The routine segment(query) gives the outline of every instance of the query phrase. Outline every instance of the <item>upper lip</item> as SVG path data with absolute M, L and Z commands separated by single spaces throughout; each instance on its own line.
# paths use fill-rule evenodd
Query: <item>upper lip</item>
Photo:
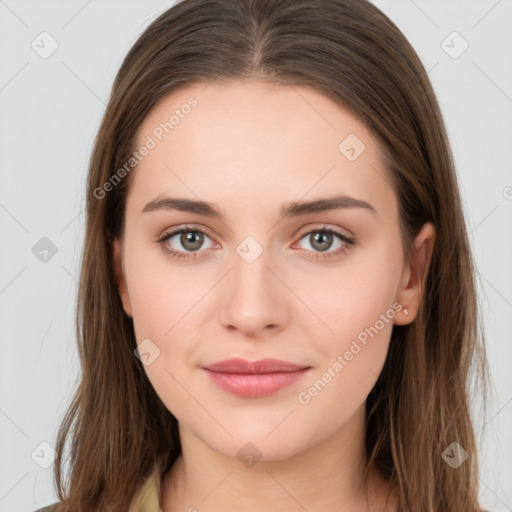
M 275 359 L 263 359 L 255 361 L 250 361 L 239 358 L 233 358 L 214 363 L 203 367 L 208 370 L 216 372 L 239 374 L 263 374 L 283 372 L 291 372 L 309 368 L 308 366 L 297 365 L 289 362 Z

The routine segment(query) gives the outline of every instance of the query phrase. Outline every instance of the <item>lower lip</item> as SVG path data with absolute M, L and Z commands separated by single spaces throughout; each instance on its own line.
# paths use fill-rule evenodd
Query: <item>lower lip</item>
M 282 389 L 291 385 L 301 379 L 310 368 L 306 368 L 301 370 L 290 372 L 283 372 L 264 374 L 237 374 L 216 372 L 205 369 L 214 383 L 223 389 L 237 396 L 254 398 L 268 396 Z

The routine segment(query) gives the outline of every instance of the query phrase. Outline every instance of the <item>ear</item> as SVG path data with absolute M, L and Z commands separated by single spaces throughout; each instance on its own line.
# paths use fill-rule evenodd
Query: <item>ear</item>
M 398 292 L 397 300 L 402 306 L 402 308 L 395 317 L 395 325 L 406 325 L 412 322 L 415 318 L 420 307 L 426 285 L 426 281 L 434 247 L 436 234 L 434 225 L 430 222 L 424 224 L 417 236 L 414 243 L 414 249 L 408 261 L 404 267 L 400 288 Z M 407 316 L 404 312 L 405 308 L 408 312 Z
M 123 308 L 127 315 L 131 318 L 132 316 L 131 306 L 128 292 L 124 270 L 122 254 L 122 243 L 119 239 L 115 239 L 112 243 L 112 250 L 113 264 L 115 279 L 123 306 Z

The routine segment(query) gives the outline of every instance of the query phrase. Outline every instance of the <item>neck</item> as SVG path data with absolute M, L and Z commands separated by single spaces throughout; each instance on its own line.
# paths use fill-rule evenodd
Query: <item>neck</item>
M 361 423 L 364 419 L 364 409 L 339 432 L 308 449 L 282 460 L 269 460 L 264 456 L 250 468 L 237 459 L 220 453 L 204 443 L 189 430 L 180 424 L 180 434 L 182 453 L 162 481 L 162 506 L 164 512 L 207 510 L 211 512 L 225 512 L 242 508 L 246 511 L 277 510 L 288 512 L 320 510 L 324 512 L 396 511 L 396 504 L 389 493 L 391 488 L 386 480 L 374 468 L 370 473 L 368 479 L 364 479 L 365 450 L 364 445 L 364 430 Z

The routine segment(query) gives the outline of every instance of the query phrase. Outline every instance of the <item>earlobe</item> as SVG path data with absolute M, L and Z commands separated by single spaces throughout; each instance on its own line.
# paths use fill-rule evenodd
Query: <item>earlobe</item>
M 434 247 L 436 234 L 434 225 L 429 222 L 424 225 L 416 237 L 414 244 L 414 249 L 404 270 L 402 285 L 397 300 L 402 306 L 401 311 L 396 315 L 394 323 L 398 325 L 406 325 L 410 323 L 414 320 L 421 305 Z
M 115 280 L 117 284 L 118 290 L 123 306 L 125 312 L 131 319 L 132 315 L 131 307 L 122 260 L 122 246 L 120 240 L 116 239 L 112 243 L 112 257 Z

